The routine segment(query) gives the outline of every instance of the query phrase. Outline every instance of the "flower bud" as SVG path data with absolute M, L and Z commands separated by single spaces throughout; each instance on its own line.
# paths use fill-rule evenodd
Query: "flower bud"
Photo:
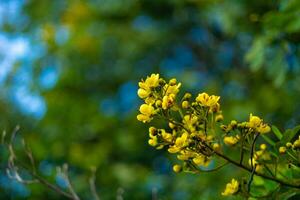
M 184 100 L 189 99 L 193 96 L 189 93 L 185 93 L 184 97 L 183 98 Z
M 286 152 L 286 147 L 282 146 L 279 148 L 279 153 L 281 154 L 285 154 Z
M 266 144 L 261 144 L 260 147 L 261 150 L 266 150 L 267 146 Z
M 178 81 L 174 78 L 173 78 L 169 81 L 169 85 L 171 85 L 171 86 L 176 84 L 177 82 Z
M 218 143 L 214 143 L 213 146 L 213 150 L 215 151 L 219 151 L 220 149 L 220 145 Z
M 293 146 L 291 142 L 287 142 L 286 145 L 287 148 L 291 148 Z
M 224 118 L 222 114 L 218 114 L 215 118 L 216 123 L 217 122 L 219 122 L 223 121 Z
M 176 165 L 173 166 L 173 171 L 177 173 L 181 172 L 182 171 L 182 167 L 181 166 L 176 164 Z
M 189 106 L 189 102 L 187 101 L 183 101 L 182 104 L 182 108 L 187 109 Z
M 161 100 L 157 100 L 155 103 L 156 107 L 161 107 L 162 105 L 162 101 Z

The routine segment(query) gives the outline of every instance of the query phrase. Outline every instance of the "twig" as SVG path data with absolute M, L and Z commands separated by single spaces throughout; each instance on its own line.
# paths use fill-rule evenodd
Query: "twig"
M 96 178 L 96 168 L 94 167 L 91 169 L 92 173 L 91 177 L 89 178 L 89 182 L 91 193 L 94 199 L 96 200 L 100 200 L 100 198 L 97 192 L 95 184 Z
M 256 165 L 253 165 L 254 150 L 255 144 L 255 143 L 259 135 L 259 133 L 256 133 L 253 140 L 251 147 L 250 161 L 251 165 L 251 171 L 252 169 L 251 173 L 248 183 L 248 191 L 250 194 L 251 184 L 253 180 L 254 173 L 256 169 Z
M 62 170 L 58 170 L 61 171 L 61 174 L 65 180 L 67 184 L 67 188 L 68 188 L 74 200 L 80 200 L 79 196 L 78 196 L 73 187 L 70 180 L 69 175 L 68 169 L 68 165 L 66 163 L 64 164 L 63 164 L 62 168 L 58 168 Z

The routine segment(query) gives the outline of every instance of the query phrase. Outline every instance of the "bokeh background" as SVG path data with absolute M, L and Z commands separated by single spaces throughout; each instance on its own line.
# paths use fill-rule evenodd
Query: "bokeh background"
M 76 189 L 82 198 L 89 199 L 88 182 L 90 166 L 97 166 L 97 188 L 102 199 L 115 199 L 121 192 L 124 199 L 150 199 L 156 195 L 161 199 L 219 199 L 225 184 L 235 174 L 240 173 L 230 166 L 219 172 L 199 175 L 181 174 L 177 175 L 172 172 L 172 164 L 176 163 L 176 159 L 163 151 L 156 150 L 147 145 L 147 125 L 137 122 L 136 115 L 140 102 L 136 94 L 138 80 L 152 73 L 159 73 L 166 78 L 176 77 L 183 85 L 182 90 L 189 91 L 195 94 L 203 91 L 221 96 L 222 109 L 226 119 L 246 120 L 250 112 L 262 116 L 267 122 L 275 124 L 282 130 L 292 127 L 298 123 L 300 118 L 300 67 L 299 63 L 300 21 L 300 1 L 292 0 L 125 0 L 0 0 L 0 130 L 11 132 L 16 125 L 21 125 L 20 135 L 25 138 L 31 147 L 38 162 L 37 168 L 41 174 L 58 185 L 64 186 L 60 177 L 55 175 L 55 166 L 67 162 L 71 167 L 71 177 Z M 39 185 L 26 186 L 11 180 L 5 175 L 7 152 L 1 146 L 0 199 L 64 199 Z

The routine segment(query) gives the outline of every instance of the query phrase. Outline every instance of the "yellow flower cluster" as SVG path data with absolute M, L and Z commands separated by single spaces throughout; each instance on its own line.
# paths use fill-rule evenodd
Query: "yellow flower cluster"
M 290 146 L 294 149 L 300 149 L 300 134 L 298 138 L 298 139 L 294 141 L 294 143 Z
M 145 81 L 143 80 L 139 83 L 138 96 L 146 102 L 139 108 L 140 114 L 136 116 L 138 120 L 144 123 L 149 122 L 153 119 L 153 117 L 161 108 L 165 110 L 174 106 L 175 99 L 181 85 L 182 83 L 176 84 L 176 79 L 171 79 L 168 84 L 164 80 L 159 77 L 159 74 L 153 74 L 147 77 Z
M 247 123 L 247 127 L 251 129 L 253 131 L 258 133 L 263 134 L 270 132 L 271 128 L 267 124 L 263 123 L 263 120 L 256 116 L 253 116 L 251 113 L 250 115 L 249 122 Z
M 230 146 L 234 146 L 235 145 L 240 141 L 241 137 L 240 135 L 227 135 L 232 132 L 235 133 L 235 130 L 239 129 L 238 130 L 245 135 L 242 137 L 244 137 L 248 134 L 254 134 L 252 133 L 260 134 L 264 134 L 270 132 L 271 129 L 270 126 L 265 123 L 263 123 L 263 120 L 258 117 L 251 114 L 250 113 L 249 121 L 245 122 L 238 123 L 237 121 L 233 120 L 231 121 L 229 125 L 221 125 L 221 128 L 226 134 L 223 139 L 223 141 L 226 145 Z
M 158 149 L 166 148 L 169 153 L 177 155 L 177 159 L 182 161 L 182 165 L 177 164 L 173 166 L 173 172 L 187 171 L 192 172 L 201 171 L 200 166 L 205 167 L 209 165 L 214 156 L 226 157 L 221 155 L 223 147 L 221 141 L 222 137 L 224 143 L 228 146 L 234 146 L 241 141 L 246 140 L 247 144 L 255 144 L 255 139 L 258 135 L 270 132 L 270 126 L 257 116 L 250 114 L 249 120 L 244 122 L 239 123 L 233 119 L 227 126 L 218 124 L 224 119 L 220 107 L 220 97 L 204 93 L 200 93 L 193 99 L 191 93 L 186 93 L 180 100 L 177 96 L 182 85 L 174 78 L 167 82 L 156 73 L 139 82 L 138 96 L 145 101 L 140 107 L 137 119 L 145 123 L 150 121 L 157 116 L 166 120 L 169 126 L 164 128 L 149 127 L 149 137 L 148 144 Z M 270 159 L 270 154 L 266 152 L 267 146 L 263 143 L 257 152 L 254 147 L 253 156 L 249 160 L 250 167 L 255 167 L 256 172 L 263 169 L 263 162 Z M 232 178 L 232 181 L 226 185 L 226 190 L 221 194 L 225 196 L 235 194 L 239 191 L 239 182 Z M 300 138 L 292 144 L 295 148 L 300 146 Z M 221 131 L 216 127 L 221 127 Z M 247 149 L 252 149 L 249 145 Z M 242 165 L 244 160 L 241 160 Z
M 237 193 L 239 189 L 239 184 L 237 180 L 233 179 L 232 178 L 231 182 L 226 184 L 226 188 L 225 189 L 223 193 L 222 191 L 222 195 L 225 196 L 233 195 Z
M 185 163 L 186 167 L 184 168 L 190 170 L 196 166 L 208 166 L 211 160 L 212 150 L 205 146 L 203 142 L 211 144 L 215 148 L 219 148 L 217 143 L 213 142 L 214 136 L 212 130 L 212 119 L 207 116 L 214 114 L 220 115 L 221 111 L 220 112 L 219 96 L 211 95 L 211 96 L 206 93 L 200 93 L 193 102 L 192 95 L 188 93 L 186 93 L 179 103 L 176 97 L 181 86 L 174 78 L 167 82 L 159 77 L 159 74 L 153 74 L 147 77 L 145 81 L 143 80 L 139 83 L 138 96 L 146 102 L 140 106 L 140 114 L 137 115 L 137 119 L 145 123 L 151 121 L 155 115 L 159 115 L 169 121 L 170 132 L 164 129 L 159 129 L 154 127 L 150 127 L 149 132 L 149 138 L 148 143 L 152 146 L 158 149 L 165 147 L 167 147 L 169 153 L 177 154 L 177 158 Z M 178 121 L 178 117 L 183 118 Z
M 220 104 L 218 102 L 220 98 L 220 96 L 211 95 L 210 97 L 207 93 L 202 93 L 197 96 L 196 101 L 197 102 L 202 106 L 207 107 L 209 107 L 209 111 L 211 112 L 215 112 L 219 111 L 220 107 Z

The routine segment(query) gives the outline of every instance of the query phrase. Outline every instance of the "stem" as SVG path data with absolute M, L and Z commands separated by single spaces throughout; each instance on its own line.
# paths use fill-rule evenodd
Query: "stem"
M 241 143 L 240 156 L 240 164 L 243 164 L 244 152 L 244 141 L 245 139 L 243 134 L 241 134 L 242 139 Z
M 217 155 L 227 161 L 240 168 L 245 170 L 249 172 L 252 172 L 252 169 L 244 165 L 239 163 L 224 155 L 223 154 L 213 150 L 211 147 L 206 144 L 206 147 L 210 149 L 212 151 Z M 255 176 L 256 175 L 264 178 L 281 184 L 282 185 L 289 187 L 300 189 L 300 185 L 296 185 L 289 183 L 283 181 L 273 177 L 271 177 L 267 175 L 259 173 L 255 171 L 254 172 Z
M 30 175 L 43 185 L 52 190 L 63 196 L 64 196 L 70 199 L 74 199 L 72 195 L 71 194 L 64 191 L 55 185 L 54 185 L 50 183 L 46 180 L 37 174 L 28 169 L 29 168 L 24 165 L 24 164 L 19 161 L 17 161 L 19 166 L 26 170 Z
M 252 143 L 251 150 L 250 158 L 251 160 L 250 159 L 251 165 L 251 169 L 252 169 L 250 178 L 248 184 L 248 191 L 250 194 L 251 184 L 253 180 L 254 173 L 256 168 L 256 164 L 254 167 L 253 165 L 253 161 L 254 151 L 255 143 L 259 135 L 259 133 L 256 133 L 254 137 L 254 139 Z

